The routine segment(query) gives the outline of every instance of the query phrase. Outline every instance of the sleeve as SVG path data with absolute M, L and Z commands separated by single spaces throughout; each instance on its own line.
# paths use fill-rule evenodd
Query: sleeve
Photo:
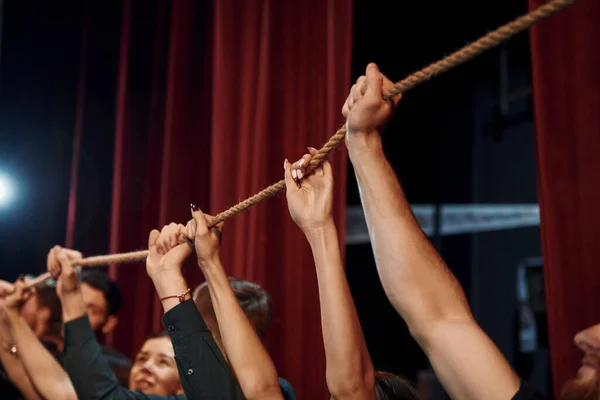
M 518 392 L 513 396 L 512 400 L 545 400 L 544 396 L 531 387 L 525 380 L 521 380 Z
M 170 336 L 172 341 L 182 386 L 187 396 L 193 399 L 244 399 L 240 386 L 233 372 L 221 353 L 209 330 L 192 300 L 188 300 L 169 310 L 163 317 L 163 324 Z
M 86 316 L 67 322 L 64 327 L 65 343 L 63 354 L 63 365 L 72 382 L 78 396 L 82 400 L 93 400 L 98 399 L 109 400 L 150 399 L 142 393 L 128 390 L 120 385 L 105 359 L 86 315 Z

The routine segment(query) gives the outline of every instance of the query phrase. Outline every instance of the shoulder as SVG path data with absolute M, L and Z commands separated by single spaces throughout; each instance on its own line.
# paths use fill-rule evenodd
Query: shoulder
M 544 396 L 536 390 L 524 380 L 521 380 L 518 392 L 513 396 L 512 400 L 545 400 Z
M 130 359 L 126 356 L 118 351 L 112 348 L 105 346 L 101 346 L 101 351 L 108 361 L 112 363 L 118 364 L 131 365 L 132 363 Z

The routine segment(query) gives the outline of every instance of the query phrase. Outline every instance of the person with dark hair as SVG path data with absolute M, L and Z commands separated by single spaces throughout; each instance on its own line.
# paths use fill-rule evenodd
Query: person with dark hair
M 151 336 L 144 344 L 135 358 L 127 387 L 120 385 L 102 353 L 91 326 L 87 310 L 72 262 L 82 257 L 81 253 L 56 246 L 50 252 L 48 258 L 48 270 L 57 280 L 57 292 L 62 304 L 65 336 L 65 345 L 63 353 L 63 365 L 70 378 L 77 396 L 82 399 L 119 400 L 123 399 L 184 400 L 188 398 L 226 399 L 243 399 L 241 391 L 233 373 L 219 350 L 193 302 L 184 300 L 190 294 L 178 288 L 186 285 L 181 274 L 182 262 L 192 252 L 188 244 L 164 252 L 164 245 L 157 249 L 158 231 L 152 231 L 149 240 L 149 256 L 147 260 L 147 271 L 154 283 L 164 308 L 163 324 L 168 334 L 162 333 Z M 199 388 L 195 393 L 192 389 L 187 389 L 188 396 L 183 394 L 182 382 L 189 388 Z M 178 295 L 168 295 L 175 288 Z
M 24 342 L 20 341 L 20 346 L 15 346 L 17 335 L 13 334 L 14 329 L 18 323 L 19 333 L 27 329 L 28 338 L 36 338 L 41 346 L 55 359 L 59 359 L 62 342 L 61 328 L 62 324 L 61 306 L 53 282 L 49 281 L 27 292 L 27 296 L 11 301 L 10 314 L 6 309 L 2 310 L 4 317 L 0 332 L 0 338 L 5 343 L 0 353 L 0 391 L 2 398 L 6 400 L 28 398 L 35 398 L 35 391 L 28 374 L 24 373 L 25 369 L 21 357 L 15 356 Z M 15 289 L 15 285 L 1 280 L 0 284 L 3 288 L 0 292 L 0 301 L 13 293 Z M 25 282 L 32 277 L 26 277 L 17 281 Z
M 193 220 L 185 227 L 175 224 L 164 228 L 160 235 L 158 242 L 163 249 L 167 250 L 177 242 L 181 234 L 194 239 L 194 247 L 200 269 L 206 280 L 218 326 L 224 354 L 227 358 L 236 377 L 244 397 L 249 400 L 254 399 L 283 399 L 283 395 L 274 364 L 249 319 L 240 305 L 240 301 L 234 292 L 221 262 L 219 251 L 222 223 L 210 229 L 207 227 L 208 219 L 198 207 L 191 204 Z M 249 293 L 242 291 L 238 293 L 246 304 L 260 304 L 260 302 L 246 302 Z M 199 390 L 193 386 L 184 390 Z M 186 248 L 186 244 L 177 246 Z M 250 312 L 256 311 L 249 307 Z
M 382 371 L 375 371 L 375 395 L 376 399 L 396 399 L 415 400 L 419 400 L 420 396 L 418 391 L 414 385 L 406 379 L 397 375 Z
M 91 327 L 96 335 L 106 335 L 114 331 L 118 322 L 118 313 L 122 306 L 123 301 L 121 291 L 117 283 L 111 280 L 106 272 L 102 270 L 93 268 L 87 268 L 81 270 L 79 278 L 81 282 L 80 286 L 82 299 L 85 304 Z M 104 345 L 101 348 L 104 356 L 119 381 L 123 386 L 127 386 L 129 382 L 129 376 L 132 365 L 132 361 L 123 354 L 112 348 Z
M 259 337 L 263 339 L 271 323 L 272 317 L 272 305 L 271 298 L 268 292 L 259 285 L 250 281 L 229 277 L 228 280 L 233 292 L 246 316 Z M 224 353 L 224 350 L 221 339 L 219 328 L 213 306 L 207 281 L 195 288 L 193 298 L 200 313 L 210 329 L 216 342 Z M 292 385 L 286 380 L 279 376 L 279 384 L 285 400 L 295 400 L 296 398 Z
M 461 286 L 421 229 L 414 215 L 392 167 L 386 158 L 383 148 L 381 135 L 392 116 L 400 97 L 384 98 L 384 88 L 390 88 L 393 84 L 381 74 L 375 64 L 368 64 L 365 76 L 361 76 L 353 86 L 341 112 L 346 119 L 346 145 L 349 157 L 354 169 L 380 279 L 388 299 L 407 324 L 411 334 L 424 351 L 442 385 L 451 398 L 496 400 L 541 398 L 516 373 L 493 342 L 478 325 L 472 314 Z
M 349 287 L 347 282 L 340 252 L 337 231 L 332 214 L 333 190 L 333 177 L 331 164 L 327 161 L 307 175 L 306 169 L 317 150 L 312 149 L 293 165 L 286 159 L 284 163 L 287 201 L 290 215 L 305 235 L 312 249 L 317 276 L 321 314 L 321 321 L 326 358 L 326 379 L 328 388 L 332 398 L 338 400 L 352 399 L 371 400 L 417 400 L 420 396 L 409 381 L 390 373 L 376 372 L 367 349 Z M 296 184 L 302 180 L 301 186 Z
M 117 283 L 109 279 L 107 273 L 103 271 L 89 268 L 91 269 L 82 269 L 81 274 L 81 292 L 88 314 L 93 331 L 97 333 L 108 334 L 114 330 L 118 322 L 118 313 L 122 305 L 122 295 L 119 287 Z

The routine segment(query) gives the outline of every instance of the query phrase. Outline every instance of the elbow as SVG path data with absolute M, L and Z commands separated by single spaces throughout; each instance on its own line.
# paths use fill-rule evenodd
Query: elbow
M 244 379 L 240 379 L 240 384 L 245 397 L 247 400 L 262 399 L 281 399 L 282 394 L 277 375 L 274 373 L 267 376 L 263 374 L 260 375 L 248 376 Z
M 73 400 L 78 400 L 77 394 L 70 380 L 69 381 L 67 377 L 67 380 L 56 386 L 57 391 L 54 396 L 48 398 L 50 399 Z
M 413 338 L 425 352 L 427 354 L 432 345 L 442 336 L 446 335 L 450 331 L 463 331 L 469 327 L 479 326 L 472 315 L 467 313 L 457 313 L 455 314 L 440 314 L 433 318 L 428 318 L 424 319 L 418 323 L 412 324 L 408 324 L 410 333 Z
M 244 395 L 247 400 L 270 399 L 281 399 L 282 395 L 281 389 L 278 382 L 257 382 L 243 389 Z
M 370 394 L 374 394 L 375 380 L 375 373 L 372 365 L 369 366 L 353 373 L 349 371 L 345 373 L 340 371 L 327 371 L 327 383 L 328 389 L 332 397 L 336 399 L 349 398 L 371 398 Z

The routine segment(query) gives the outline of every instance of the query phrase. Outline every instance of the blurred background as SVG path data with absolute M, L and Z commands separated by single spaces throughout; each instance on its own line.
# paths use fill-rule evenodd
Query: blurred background
M 431 2 L 367 0 L 312 2 L 168 0 L 81 1 L 3 0 L 1 4 L 0 95 L 0 279 L 13 281 L 19 273 L 43 273 L 47 251 L 56 244 L 74 247 L 89 255 L 143 248 L 148 231 L 171 221 L 187 221 L 189 201 L 198 201 L 207 212 L 217 213 L 279 178 L 282 159 L 300 157 L 306 145 L 320 146 L 343 121 L 340 110 L 349 88 L 370 62 L 376 62 L 382 72 L 395 82 L 529 10 L 526 0 Z M 423 227 L 464 288 L 477 321 L 523 378 L 552 399 L 553 386 L 550 362 L 544 267 L 541 242 L 531 38 L 527 31 L 496 48 L 410 91 L 404 96 L 383 141 L 386 152 Z M 310 253 L 285 244 L 296 232 L 290 230 L 283 197 L 278 197 L 229 222 L 224 241 L 232 275 L 260 281 L 274 296 L 275 320 L 267 344 L 283 376 L 290 379 L 301 399 L 323 394 L 324 377 L 312 379 L 323 368 L 323 358 L 297 360 L 307 349 L 322 354 L 314 273 L 291 272 L 295 251 L 303 251 L 300 263 L 310 272 Z M 353 171 L 342 150 L 334 152 L 338 227 L 344 236 L 347 274 L 375 368 L 402 374 L 434 391 L 439 391 L 424 356 L 385 297 L 377 275 Z M 120 326 L 112 344 L 130 354 L 146 332 L 158 326 L 155 298 L 140 266 L 110 271 L 127 293 L 124 315 L 150 303 L 155 309 L 144 312 L 139 333 L 129 332 L 133 325 Z M 315 320 L 318 327 L 294 329 Z M 579 356 L 568 342 L 563 351 Z M 314 361 L 316 373 L 303 372 Z M 189 272 L 196 282 L 202 281 L 198 273 Z M 317 130 L 313 136 L 294 131 Z M 599 315 L 595 307 L 585 318 Z M 589 30 L 572 39 L 591 36 Z M 569 325 L 570 332 L 584 327 Z

